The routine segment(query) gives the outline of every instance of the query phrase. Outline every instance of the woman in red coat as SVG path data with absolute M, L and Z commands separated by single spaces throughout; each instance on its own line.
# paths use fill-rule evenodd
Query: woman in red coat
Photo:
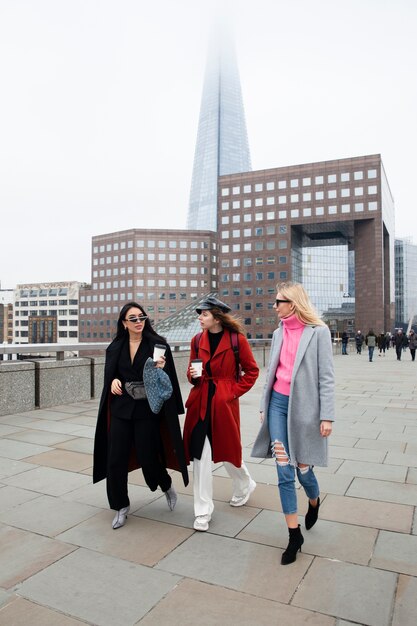
M 193 386 L 186 403 L 187 412 L 184 428 L 184 443 L 187 460 L 193 460 L 194 509 L 195 515 L 194 529 L 204 531 L 208 529 L 214 507 L 213 502 L 212 474 L 211 461 L 222 462 L 233 481 L 233 494 L 230 502 L 230 506 L 242 506 L 247 502 L 256 485 L 242 460 L 242 451 L 240 431 L 239 397 L 251 389 L 260 372 L 240 323 L 229 314 L 231 309 L 217 298 L 210 296 L 196 309 L 203 332 L 192 339 L 188 377 Z M 203 361 L 202 376 L 192 362 L 197 358 Z M 236 353 L 241 367 L 237 367 Z

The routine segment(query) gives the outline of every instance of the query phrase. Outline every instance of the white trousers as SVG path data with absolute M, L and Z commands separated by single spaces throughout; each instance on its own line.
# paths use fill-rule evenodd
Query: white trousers
M 202 452 L 201 459 L 193 459 L 193 480 L 194 512 L 196 517 L 202 515 L 211 515 L 214 509 L 213 498 L 212 456 L 211 446 L 208 438 L 206 436 Z M 240 497 L 246 494 L 250 485 L 251 478 L 247 468 L 243 461 L 240 469 L 228 462 L 224 462 L 224 466 L 226 470 L 233 482 L 233 491 L 232 496 Z

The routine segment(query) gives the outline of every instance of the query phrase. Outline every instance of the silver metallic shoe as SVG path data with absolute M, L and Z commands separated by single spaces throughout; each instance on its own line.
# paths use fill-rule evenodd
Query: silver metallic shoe
M 171 486 L 165 493 L 164 491 L 165 495 L 168 505 L 168 506 L 171 511 L 174 510 L 177 500 L 177 494 L 172 484 Z
M 117 529 L 121 527 L 126 523 L 127 516 L 128 512 L 129 514 L 130 506 L 127 506 L 117 511 L 112 523 L 112 527 L 113 529 Z

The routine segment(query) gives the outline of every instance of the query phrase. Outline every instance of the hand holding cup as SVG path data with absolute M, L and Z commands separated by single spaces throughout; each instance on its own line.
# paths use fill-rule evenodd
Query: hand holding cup
M 191 361 L 190 370 L 190 374 L 191 378 L 198 378 L 202 376 L 202 373 L 203 363 L 201 359 L 195 359 Z

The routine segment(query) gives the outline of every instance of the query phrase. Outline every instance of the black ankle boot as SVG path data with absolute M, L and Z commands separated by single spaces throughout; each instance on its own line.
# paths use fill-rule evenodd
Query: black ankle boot
M 320 498 L 318 498 L 316 507 L 313 507 L 309 501 L 309 507 L 307 513 L 305 517 L 305 526 L 306 530 L 308 530 L 312 528 L 316 522 L 318 518 L 318 514 L 320 505 Z
M 281 559 L 281 564 L 284 565 L 290 564 L 296 560 L 296 555 L 298 551 L 301 551 L 301 547 L 304 542 L 304 539 L 301 533 L 300 526 L 299 524 L 297 528 L 289 528 L 289 543 L 286 549 L 283 553 Z

